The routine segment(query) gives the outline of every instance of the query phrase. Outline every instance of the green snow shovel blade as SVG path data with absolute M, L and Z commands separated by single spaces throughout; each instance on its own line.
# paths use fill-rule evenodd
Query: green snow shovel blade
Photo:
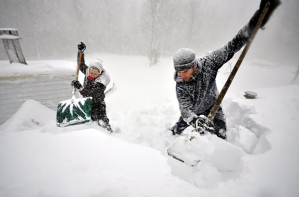
M 56 125 L 59 127 L 64 127 L 74 125 L 84 124 L 90 122 L 91 120 L 91 108 L 92 98 L 90 97 L 86 97 L 88 98 L 83 98 L 73 99 L 62 101 L 58 104 L 56 120 Z

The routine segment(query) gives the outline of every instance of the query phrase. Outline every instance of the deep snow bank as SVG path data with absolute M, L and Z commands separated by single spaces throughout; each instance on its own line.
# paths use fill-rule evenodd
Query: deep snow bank
M 146 58 L 104 55 L 105 65 L 116 85 L 111 94 L 106 96 L 108 116 L 113 128 L 118 127 L 118 132 L 108 136 L 105 130 L 98 128 L 96 124 L 84 125 L 58 129 L 55 125 L 55 112 L 32 100 L 27 101 L 6 123 L 0 126 L 0 142 L 1 165 L 0 188 L 5 195 L 18 196 L 23 195 L 39 196 L 43 195 L 58 196 L 62 195 L 73 196 L 80 194 L 84 196 L 100 194 L 104 196 L 145 196 L 150 195 L 183 196 L 296 196 L 299 192 L 296 183 L 299 182 L 298 133 L 299 96 L 298 79 L 291 85 L 296 68 L 289 66 L 263 64 L 255 62 L 251 65 L 245 61 L 222 104 L 227 117 L 228 131 L 228 142 L 224 142 L 235 150 L 243 150 L 242 154 L 236 154 L 234 165 L 223 166 L 223 161 L 230 165 L 231 161 L 226 154 L 215 157 L 208 157 L 193 168 L 166 156 L 166 148 L 176 139 L 166 130 L 180 117 L 174 89 L 173 72 L 171 59 L 164 59 L 159 65 L 149 68 Z M 227 69 L 225 65 L 217 76 L 219 88 L 227 78 Z M 242 94 L 247 89 L 258 93 L 257 99 L 245 99 Z M 209 145 L 208 150 L 217 150 L 217 145 L 207 137 L 203 138 Z M 111 176 L 108 185 L 101 178 L 100 173 Z M 156 184 L 162 184 L 162 188 L 153 183 L 153 188 L 149 183 L 156 181 L 156 177 L 163 179 L 165 183 L 158 180 Z M 117 158 L 110 158 L 109 151 L 120 156 Z M 148 162 L 147 168 L 135 164 L 144 164 L 141 160 Z M 225 152 L 229 150 L 226 145 L 221 151 Z M 104 164 L 101 158 L 110 162 Z M 114 185 L 116 179 L 122 179 Z M 101 171 L 95 166 L 102 166 Z M 155 173 L 165 173 L 160 176 Z M 178 180 L 176 176 L 186 181 Z M 138 183 L 133 186 L 133 181 Z
M 0 126 L 0 136 L 1 174 L 0 183 L 2 195 L 23 196 L 34 196 L 43 195 L 58 196 L 62 195 L 71 196 L 89 195 L 96 194 L 102 195 L 143 196 L 180 196 L 184 195 L 195 196 L 199 194 L 209 196 L 274 196 L 278 195 L 296 196 L 298 191 L 296 184 L 299 180 L 297 167 L 299 163 L 298 153 L 299 149 L 297 143 L 299 138 L 298 127 L 298 100 L 299 90 L 298 85 L 254 90 L 260 95 L 255 99 L 246 99 L 241 96 L 232 98 L 227 98 L 224 102 L 228 123 L 228 141 L 229 145 L 220 146 L 212 140 L 207 141 L 209 150 L 216 150 L 221 147 L 223 152 L 235 149 L 242 149 L 244 153 L 236 155 L 234 166 L 227 162 L 231 161 L 230 153 L 218 155 L 212 154 L 193 168 L 167 156 L 165 150 L 174 139 L 166 130 L 169 118 L 176 116 L 174 108 L 171 104 L 163 104 L 130 112 L 123 114 L 113 113 L 110 118 L 113 125 L 118 125 L 121 130 L 117 133 L 108 136 L 106 131 L 93 124 L 62 128 L 56 128 L 55 123 L 55 112 L 35 101 L 29 100 L 23 104 L 16 114 L 4 124 Z M 180 179 L 186 180 L 188 184 Z
M 159 151 L 148 147 L 130 143 L 116 138 L 94 129 L 84 129 L 76 131 L 78 128 L 73 127 L 72 132 L 64 132 L 70 128 L 63 129 L 52 127 L 54 119 L 54 111 L 43 106 L 39 103 L 29 99 L 8 122 L 1 126 L 0 147 L 1 163 L 0 161 L 1 176 L 0 178 L 1 196 L 89 196 L 93 195 L 104 196 L 179 196 L 191 195 L 200 191 L 199 189 L 190 185 L 176 177 L 172 176 L 170 167 L 167 163 L 167 158 L 161 155 Z

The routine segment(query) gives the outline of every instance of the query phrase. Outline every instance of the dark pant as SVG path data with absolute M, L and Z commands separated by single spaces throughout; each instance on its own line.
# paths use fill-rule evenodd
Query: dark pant
M 100 101 L 95 103 L 94 102 L 92 103 L 91 112 L 91 118 L 93 121 L 102 120 L 106 123 L 109 124 L 109 119 L 107 118 L 106 111 L 106 105 L 104 101 Z
M 215 116 L 213 121 L 214 125 L 215 134 L 218 136 L 219 136 L 220 132 L 221 129 L 223 134 L 223 132 L 225 133 L 227 128 L 226 127 L 226 123 L 225 116 L 223 112 L 221 107 L 220 106 Z M 174 134 L 178 134 L 180 135 L 186 128 L 190 126 L 190 125 L 185 122 L 182 118 L 181 116 L 178 121 L 171 130 Z M 197 114 L 199 117 L 199 115 L 203 115 L 208 116 L 209 112 L 210 112 L 211 108 L 201 114 Z

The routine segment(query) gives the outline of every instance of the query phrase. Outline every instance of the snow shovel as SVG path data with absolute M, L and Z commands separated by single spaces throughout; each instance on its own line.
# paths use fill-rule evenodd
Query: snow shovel
M 213 120 L 227 91 L 231 84 L 241 64 L 251 45 L 254 39 L 267 12 L 270 6 L 270 4 L 271 3 L 267 2 L 265 7 L 262 12 L 260 17 L 250 37 L 239 58 L 230 75 L 220 93 L 211 110 L 208 116 L 209 120 Z
M 92 97 L 82 98 L 76 98 L 75 93 L 76 95 L 76 88 L 74 87 L 72 99 L 63 101 L 61 101 L 58 105 L 57 109 L 56 124 L 59 127 L 64 127 L 74 125 L 84 124 L 90 122 L 91 120 L 91 109 Z M 82 55 L 82 52 L 79 53 L 79 58 L 76 75 L 76 80 L 78 80 L 78 76 L 80 68 Z
M 269 8 L 270 4 L 268 1 L 263 11 L 248 41 L 239 58 L 237 62 L 230 75 L 221 91 L 210 112 L 208 116 L 208 118 L 212 121 L 214 118 L 218 109 L 219 109 L 221 103 L 239 68 L 257 32 Z M 168 155 L 172 157 L 177 160 L 192 166 L 194 166 L 202 159 L 196 154 L 192 154 L 192 153 L 189 155 L 190 150 L 186 149 L 186 150 L 183 149 L 181 144 L 184 142 L 187 146 L 192 140 L 197 138 L 193 135 L 190 135 L 186 141 L 186 136 L 180 136 L 167 150 Z M 199 134 L 195 131 L 195 135 Z M 198 133 L 205 133 L 205 131 L 201 132 Z M 175 148 L 177 147 L 181 147 L 179 149 Z

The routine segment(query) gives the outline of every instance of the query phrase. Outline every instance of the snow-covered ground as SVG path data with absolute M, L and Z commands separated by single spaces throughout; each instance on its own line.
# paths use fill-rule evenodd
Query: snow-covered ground
M 274 196 L 298 196 L 299 167 L 299 79 L 294 80 L 297 70 L 296 65 L 282 65 L 262 60 L 248 60 L 244 61 L 231 86 L 223 102 L 223 109 L 227 116 L 228 132 L 227 142 L 210 135 L 199 137 L 190 145 L 199 148 L 198 152 L 206 153 L 202 160 L 194 168 L 167 156 L 166 149 L 176 139 L 166 129 L 175 123 L 180 115 L 175 93 L 175 83 L 173 79 L 172 58 L 165 58 L 157 65 L 150 67 L 146 57 L 125 56 L 101 54 L 105 67 L 115 84 L 114 89 L 106 94 L 107 113 L 112 126 L 117 132 L 111 134 L 94 123 L 63 128 L 56 127 L 56 112 L 34 100 L 27 100 L 12 117 L 0 126 L 0 196 L 126 196 L 130 197 L 151 196 L 231 196 Z M 2 66 L 1 75 L 29 73 L 40 65 L 51 65 L 50 60 L 33 62 L 24 68 Z M 57 73 L 67 64 L 76 67 L 75 58 L 55 61 L 56 66 L 41 67 L 41 71 Z M 219 89 L 223 86 L 236 60 L 232 60 L 219 71 L 217 81 Z M 244 99 L 244 91 L 255 91 L 258 95 L 256 99 Z M 87 63 L 100 55 L 85 55 Z

